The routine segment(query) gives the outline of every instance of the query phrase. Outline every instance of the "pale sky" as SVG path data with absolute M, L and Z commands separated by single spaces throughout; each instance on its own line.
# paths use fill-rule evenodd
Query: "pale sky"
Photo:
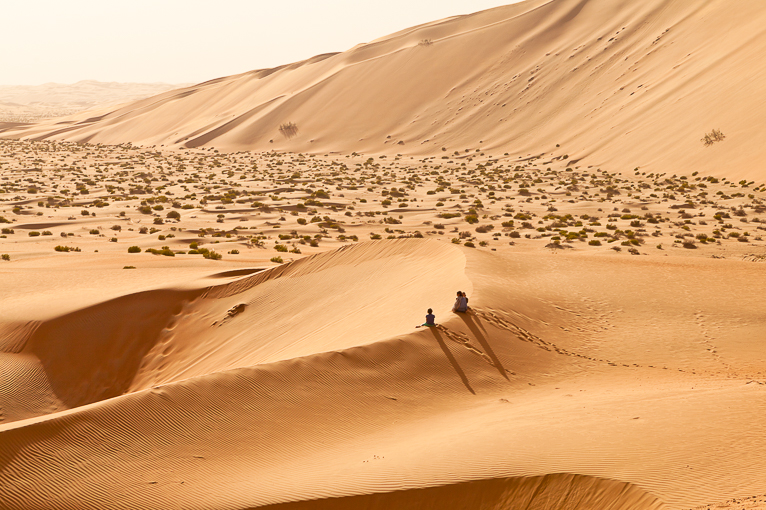
M 322 53 L 344 51 L 359 43 L 366 42 L 415 25 L 459 14 L 465 14 L 512 3 L 519 0 L 292 0 L 124 0 L 20 0 L 4 2 L 0 32 L 0 85 L 36 85 L 48 82 L 71 83 L 88 79 L 101 81 L 182 83 L 197 82 L 256 69 L 273 67 L 304 59 Z

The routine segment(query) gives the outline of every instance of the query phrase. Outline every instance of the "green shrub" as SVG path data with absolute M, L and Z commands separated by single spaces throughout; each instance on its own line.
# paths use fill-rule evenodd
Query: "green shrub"
M 270 261 L 275 263 L 282 264 L 283 262 L 283 260 L 281 256 L 275 256 L 270 259 Z
M 279 252 L 288 252 L 288 250 L 287 246 L 280 244 L 278 244 L 274 246 L 274 249 Z
M 8 254 L 2 254 L 0 257 L 2 260 L 6 261 L 10 261 L 10 255 Z
M 180 213 L 178 211 L 174 211 L 174 210 L 167 213 L 166 218 L 179 220 L 181 217 Z
M 72 247 L 59 245 L 54 248 L 55 251 L 60 252 L 79 252 L 82 250 L 78 247 Z
M 40 232 L 34 231 L 30 231 L 28 234 L 29 237 L 36 237 L 41 235 Z
M 13 234 L 15 233 L 14 229 L 10 228 L 2 228 L 2 231 L 1 229 L 2 234 Z
M 215 260 L 220 260 L 222 259 L 222 255 L 214 251 L 205 251 L 207 252 L 203 253 L 203 257 L 206 259 Z
M 128 248 L 128 253 L 139 253 L 142 251 L 140 247 L 138 246 L 132 246 Z

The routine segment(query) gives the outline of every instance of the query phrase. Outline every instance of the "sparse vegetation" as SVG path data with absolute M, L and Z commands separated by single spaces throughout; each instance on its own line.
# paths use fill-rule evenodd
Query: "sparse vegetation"
M 726 137 L 721 131 L 717 129 L 713 129 L 710 133 L 706 133 L 701 140 L 706 147 L 710 146 L 718 142 L 723 141 Z
M 280 132 L 285 138 L 290 139 L 298 135 L 298 126 L 293 122 L 288 122 L 280 125 L 279 130 Z

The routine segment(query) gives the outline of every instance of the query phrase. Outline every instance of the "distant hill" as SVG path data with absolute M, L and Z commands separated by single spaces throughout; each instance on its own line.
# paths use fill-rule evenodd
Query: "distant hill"
M 296 64 L 226 77 L 138 101 L 94 115 L 85 114 L 29 127 L 6 129 L 4 136 L 181 147 L 212 146 L 222 150 L 330 151 L 437 155 L 481 148 L 493 154 L 525 155 L 543 153 L 569 158 L 580 165 L 607 166 L 610 170 L 682 173 L 699 172 L 756 178 L 766 176 L 760 163 L 766 152 L 766 31 L 766 3 L 749 0 L 532 0 L 414 27 L 337 54 L 322 55 Z M 706 147 L 700 140 L 715 128 L 722 131 L 726 139 Z
M 141 83 L 122 83 L 85 80 L 72 84 L 48 83 L 36 86 L 18 85 L 14 86 L 0 85 L 0 122 L 26 122 L 72 114 L 84 110 L 101 106 L 122 104 L 152 96 L 184 86 L 189 84 Z

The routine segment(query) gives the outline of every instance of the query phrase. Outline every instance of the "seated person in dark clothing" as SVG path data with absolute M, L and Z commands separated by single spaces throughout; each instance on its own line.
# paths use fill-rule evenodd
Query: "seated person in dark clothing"
M 435 326 L 435 316 L 431 308 L 429 308 L 427 312 L 426 319 L 424 326 Z

